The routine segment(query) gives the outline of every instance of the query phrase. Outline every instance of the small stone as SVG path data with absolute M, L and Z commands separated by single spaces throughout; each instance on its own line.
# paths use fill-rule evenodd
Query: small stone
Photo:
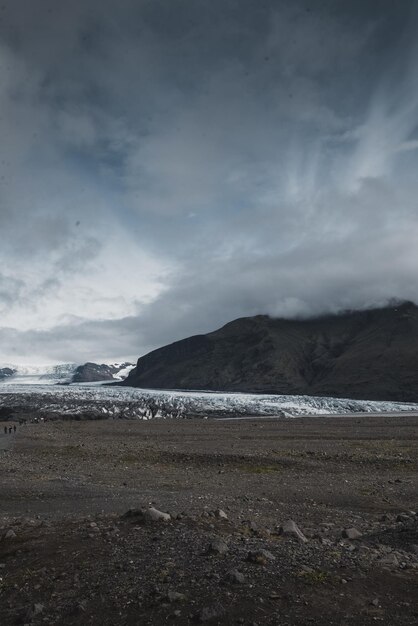
M 7 531 L 4 536 L 4 539 L 13 539 L 17 537 L 16 533 L 11 529 Z
M 224 615 L 225 611 L 224 607 L 221 604 L 217 603 L 208 607 L 204 607 L 198 614 L 197 617 L 199 622 L 205 622 L 221 618 Z
M 256 551 L 250 551 L 247 556 L 247 560 L 250 562 L 265 565 L 269 561 L 275 560 L 274 555 L 270 552 L 264 549 L 261 549 Z
M 396 518 L 396 522 L 409 522 L 410 520 L 410 515 L 405 513 L 401 513 L 403 514 L 399 514 Z
M 34 603 L 30 608 L 27 613 L 27 617 L 30 621 L 31 620 L 35 617 L 43 613 L 44 609 L 44 605 L 40 603 Z
M 355 540 L 361 537 L 362 537 L 362 533 L 355 528 L 351 528 L 345 529 L 342 531 L 342 537 L 351 540 Z
M 146 509 L 131 509 L 126 512 L 122 517 L 122 519 L 127 519 L 134 518 L 139 522 L 145 522 L 149 521 L 153 522 L 162 521 L 170 521 L 171 519 L 170 514 L 162 512 L 158 510 L 153 507 Z
M 236 569 L 232 569 L 227 573 L 226 578 L 229 582 L 231 582 L 235 584 L 241 584 L 245 582 L 245 576 L 240 572 Z
M 288 520 L 282 524 L 279 529 L 279 534 L 281 535 L 293 537 L 304 543 L 305 543 L 309 540 L 305 536 L 301 531 L 293 520 Z
M 399 563 L 398 559 L 395 554 L 389 554 L 385 556 L 378 559 L 377 564 L 384 568 L 399 567 Z
M 167 600 L 171 603 L 177 602 L 181 602 L 186 600 L 186 596 L 183 594 L 178 592 L 172 591 L 168 591 L 166 597 Z
M 144 516 L 151 521 L 169 521 L 172 519 L 171 518 L 170 514 L 162 512 L 152 507 L 149 508 L 144 511 Z
M 215 539 L 213 540 L 212 540 L 208 547 L 207 552 L 209 554 L 213 554 L 222 555 L 227 553 L 228 552 L 228 548 L 227 544 L 223 541 L 219 539 Z
M 378 598 L 376 598 L 371 601 L 371 605 L 375 606 L 376 607 L 377 607 L 379 606 L 379 602 Z
M 217 509 L 215 512 L 215 517 L 219 519 L 222 519 L 227 520 L 228 518 L 227 514 L 221 509 Z

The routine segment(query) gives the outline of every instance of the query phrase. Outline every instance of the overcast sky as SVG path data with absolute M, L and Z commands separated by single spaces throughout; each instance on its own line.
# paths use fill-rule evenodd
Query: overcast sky
M 261 313 L 289 317 L 383 304 L 392 297 L 418 301 L 418 23 L 414 0 L 95 0 L 2 0 L 0 14 L 0 362 L 41 362 L 134 359 L 152 349 L 192 334 L 208 332 L 237 317 Z

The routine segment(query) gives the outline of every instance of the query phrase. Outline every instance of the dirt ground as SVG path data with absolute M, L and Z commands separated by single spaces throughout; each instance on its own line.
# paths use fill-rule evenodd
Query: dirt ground
M 0 435 L 0 624 L 247 624 L 327 624 L 366 625 L 378 622 L 390 625 L 418 625 L 418 474 L 418 417 L 414 416 L 363 416 L 243 420 L 61 421 L 19 426 L 16 435 Z M 171 514 L 171 520 L 152 522 L 139 512 L 124 516 L 129 509 L 147 510 L 149 506 Z M 282 525 L 291 518 L 308 541 L 283 533 Z M 346 530 L 357 529 L 357 538 L 345 538 Z

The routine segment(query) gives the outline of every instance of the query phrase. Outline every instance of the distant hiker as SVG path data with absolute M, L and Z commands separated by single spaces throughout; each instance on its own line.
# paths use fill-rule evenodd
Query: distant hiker
M 16 425 L 14 425 L 13 428 L 14 433 L 16 433 L 17 427 L 16 429 Z
M 13 433 L 12 432 L 12 427 L 9 427 L 9 434 Z
M 4 434 L 7 434 L 7 426 L 4 426 Z

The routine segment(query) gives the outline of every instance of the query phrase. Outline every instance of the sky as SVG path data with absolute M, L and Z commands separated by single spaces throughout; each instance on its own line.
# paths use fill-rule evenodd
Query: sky
M 190 335 L 209 332 L 238 317 L 259 314 L 297 318 L 385 304 L 392 299 L 418 300 L 418 12 L 415 0 L 71 0 L 1 0 L 0 13 L 0 362 L 24 363 L 134 360 L 148 351 Z

